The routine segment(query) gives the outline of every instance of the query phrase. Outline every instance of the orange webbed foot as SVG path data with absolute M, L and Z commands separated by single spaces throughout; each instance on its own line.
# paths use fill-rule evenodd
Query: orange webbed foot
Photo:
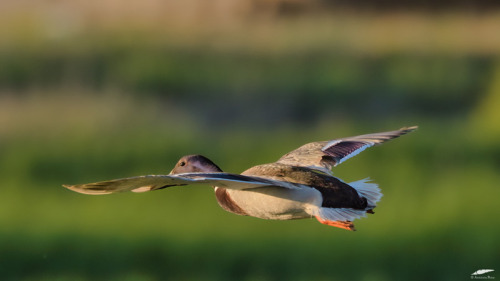
M 317 216 L 316 215 L 316 219 L 321 223 L 327 225 L 344 229 L 352 231 L 354 231 L 356 230 L 353 223 L 350 221 L 335 221 L 325 220 Z

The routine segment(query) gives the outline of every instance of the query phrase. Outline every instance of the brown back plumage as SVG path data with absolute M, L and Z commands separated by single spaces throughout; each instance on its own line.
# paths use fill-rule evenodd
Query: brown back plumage
M 367 206 L 367 200 L 364 198 L 359 196 L 358 192 L 352 187 L 335 177 L 318 172 L 305 167 L 287 165 L 279 163 L 269 163 L 271 164 L 266 164 L 255 166 L 243 172 L 242 175 L 257 176 L 277 180 L 297 183 L 309 186 L 316 189 L 321 192 L 323 199 L 322 207 L 343 208 L 365 209 Z

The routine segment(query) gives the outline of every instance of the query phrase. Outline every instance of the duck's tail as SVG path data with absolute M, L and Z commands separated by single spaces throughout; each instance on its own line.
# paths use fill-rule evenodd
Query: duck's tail
M 370 178 L 366 178 L 361 180 L 349 183 L 350 186 L 353 187 L 357 191 L 359 195 L 367 199 L 367 209 L 371 210 L 372 209 L 376 207 L 376 203 L 380 200 L 383 195 L 380 189 L 376 183 L 373 183 L 369 182 Z

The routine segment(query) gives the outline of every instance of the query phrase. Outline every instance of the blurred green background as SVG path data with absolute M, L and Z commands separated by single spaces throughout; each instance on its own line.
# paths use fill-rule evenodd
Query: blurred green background
M 495 1 L 394 2 L 389 0 L 346 2 L 337 1 L 257 0 L 112 1 L 27 1 L 3 0 L 0 5 L 0 280 L 437 280 L 469 280 L 473 271 L 484 268 L 500 270 L 500 205 L 500 32 L 500 10 Z M 419 124 L 419 131 L 367 151 L 336 168 L 333 173 L 348 182 L 370 177 L 382 187 L 384 195 L 375 215 L 356 221 L 357 233 L 321 225 L 316 220 L 270 221 L 232 215 L 219 208 L 210 187 L 184 187 L 143 194 L 118 194 L 106 196 L 86 196 L 63 189 L 60 184 L 82 183 L 136 175 L 168 173 L 181 155 L 200 153 L 210 158 L 228 172 L 240 172 L 253 165 L 277 160 L 281 155 L 307 142 L 394 129 Z

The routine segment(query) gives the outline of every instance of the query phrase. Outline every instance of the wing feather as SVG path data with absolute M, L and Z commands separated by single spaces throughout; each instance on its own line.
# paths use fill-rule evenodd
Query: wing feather
M 419 127 L 415 126 L 413 127 L 407 127 L 394 131 L 370 134 L 331 140 L 327 141 L 314 142 L 306 144 L 286 154 L 277 161 L 281 163 L 290 165 L 307 167 L 330 173 L 333 167 L 358 154 L 369 147 L 374 146 L 416 130 Z
M 186 174 L 164 175 L 150 175 L 125 178 L 86 184 L 70 185 L 62 185 L 73 191 L 85 194 L 98 195 L 129 191 L 136 192 L 145 192 L 175 186 L 182 186 L 192 184 L 207 184 L 221 187 L 229 189 L 247 189 L 270 186 L 277 186 L 287 188 L 296 188 L 296 184 L 257 177 L 253 177 L 235 174 L 225 173 L 184 173 Z

